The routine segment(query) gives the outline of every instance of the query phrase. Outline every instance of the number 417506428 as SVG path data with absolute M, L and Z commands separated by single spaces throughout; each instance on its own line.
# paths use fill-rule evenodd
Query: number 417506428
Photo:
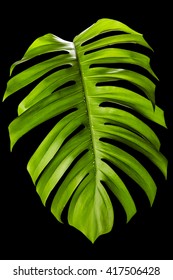
M 114 275 L 144 275 L 160 275 L 160 267 L 143 267 L 145 268 L 139 267 L 109 267 L 106 271 L 107 274 Z

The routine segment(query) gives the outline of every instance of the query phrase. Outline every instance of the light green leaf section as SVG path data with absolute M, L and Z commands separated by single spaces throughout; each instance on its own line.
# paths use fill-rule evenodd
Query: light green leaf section
M 48 164 L 54 157 L 57 152 L 58 151 L 65 140 L 72 132 L 80 126 L 80 124 L 84 122 L 86 117 L 82 110 L 78 111 L 76 111 L 69 114 L 57 123 L 55 126 L 43 141 L 34 154 L 28 163 L 28 167 L 27 165 L 28 170 L 31 175 L 34 184 L 41 173 Z
M 71 50 L 73 50 L 73 46 L 72 42 L 69 42 L 62 39 L 52 34 L 47 34 L 45 35 L 40 37 L 33 42 L 28 49 L 24 55 L 22 59 L 12 64 L 11 68 L 10 69 L 10 74 L 12 74 L 13 69 L 18 65 L 31 59 L 38 56 L 48 53 L 53 52 L 57 52 L 64 51 L 68 53 Z
M 131 109 L 132 109 L 152 121 L 164 127 L 166 127 L 165 119 L 164 118 L 164 114 L 163 110 L 156 105 L 155 106 L 155 110 L 152 109 L 152 105 L 150 101 L 142 96 L 128 89 L 114 86 L 106 86 L 102 87 L 100 86 L 96 88 L 96 95 L 90 97 L 91 103 L 97 95 L 97 99 L 98 98 L 100 103 L 104 102 L 106 100 L 107 102 L 111 102 L 113 105 L 118 104 L 123 105 Z
M 122 170 L 130 177 L 144 190 L 148 197 L 151 204 L 151 206 L 153 202 L 155 197 L 156 191 L 156 186 L 152 178 L 144 167 L 133 157 L 126 152 L 119 148 L 114 146 L 107 143 L 101 143 L 100 145 L 101 147 L 99 151 L 100 151 L 100 157 L 105 159 L 109 161 L 116 166 Z
M 99 134 L 98 132 L 98 136 L 103 137 L 117 141 L 125 144 L 140 152 L 150 159 L 161 171 L 165 176 L 165 178 L 167 173 L 166 166 L 166 158 L 159 151 L 155 149 L 151 143 L 146 141 L 141 137 L 134 133 L 129 130 L 125 129 L 124 128 L 119 126 L 102 125 L 98 128 Z M 163 164 L 164 161 L 164 166 Z
M 78 91 L 74 88 L 73 89 L 73 93 L 69 94 L 69 92 L 71 93 L 71 89 L 65 90 L 59 91 L 59 92 L 53 95 L 51 95 L 39 102 L 33 106 L 20 116 L 19 116 L 14 120 L 12 122 L 9 126 L 9 130 L 11 139 L 11 149 L 12 149 L 15 143 L 26 133 L 40 124 L 54 117 L 75 107 L 82 102 L 81 97 L 81 96 Z M 63 99 L 61 95 L 64 91 L 63 97 Z
M 98 20 L 98 21 L 87 29 L 85 30 L 74 38 L 74 41 L 77 47 L 96 36 L 107 32 L 115 31 L 119 31 L 132 34 L 136 34 L 141 35 L 141 34 L 130 28 L 126 25 L 118 21 L 112 20 L 114 19 L 109 19 L 105 18 L 105 19 Z
M 51 211 L 59 222 L 63 222 L 62 215 L 65 208 L 69 204 L 68 215 L 68 223 L 82 232 L 92 243 L 101 235 L 111 231 L 114 221 L 114 212 L 112 203 L 105 186 L 112 192 L 122 206 L 126 214 L 127 222 L 133 217 L 137 210 L 132 196 L 116 170 L 120 169 L 132 179 L 145 192 L 152 206 L 156 193 L 156 185 L 151 175 L 143 165 L 133 156 L 133 149 L 144 156 L 154 164 L 163 174 L 166 179 L 167 171 L 167 160 L 160 151 L 160 142 L 158 137 L 149 125 L 151 121 L 166 128 L 163 110 L 155 104 L 155 90 L 157 78 L 150 66 L 150 60 L 147 55 L 128 49 L 130 44 L 137 44 L 152 50 L 141 34 L 135 31 L 124 24 L 115 20 L 105 18 L 98 21 L 75 37 L 73 42 L 66 41 L 52 34 L 48 34 L 35 40 L 28 49 L 21 60 L 14 63 L 11 67 L 11 75 L 16 66 L 29 60 L 35 62 L 34 58 L 39 56 L 42 60 L 10 78 L 3 100 L 17 92 L 18 94 L 30 84 L 34 83 L 33 88 L 18 105 L 18 115 L 9 126 L 11 149 L 20 138 L 35 128 L 51 119 L 56 118 L 56 122 L 54 126 L 40 144 L 28 162 L 27 169 L 30 175 L 42 202 L 46 206 L 47 200 L 52 196 Z M 117 81 L 126 81 L 136 89 L 136 92 L 126 86 L 118 86 Z M 138 71 L 128 69 L 127 65 L 137 66 Z M 44 60 L 44 54 L 52 53 L 51 58 Z M 146 118 L 146 123 L 140 119 L 140 115 Z M 121 34 L 109 33 L 112 31 L 121 32 Z M 123 144 L 124 150 L 119 147 L 119 143 Z M 126 151 L 126 147 L 130 148 L 131 153 Z M 121 48 L 122 44 L 128 47 Z M 102 34 L 102 38 L 97 36 Z
M 111 231 L 113 225 L 114 217 L 113 208 L 109 197 L 105 189 L 99 181 L 96 189 L 95 187 L 95 183 L 94 179 L 90 173 L 81 183 L 78 187 L 72 198 L 70 205 L 68 214 L 68 218 L 69 224 L 76 227 L 82 232 L 89 238 L 93 244 L 95 240 L 95 236 L 99 236 L 103 234 L 107 233 Z M 53 208 L 56 202 L 56 197 L 52 204 Z M 55 217 L 57 212 L 55 207 Z M 53 212 L 54 214 L 54 209 Z
M 15 92 L 21 89 L 34 81 L 53 69 L 64 65 L 71 65 L 74 59 L 74 55 L 72 54 L 68 54 L 66 55 L 60 55 L 46 61 L 37 64 L 25 70 L 19 74 L 10 79 L 7 85 L 7 89 L 5 95 L 4 94 L 4 99 L 9 96 L 13 94 Z
M 126 63 L 136 65 L 142 67 L 146 70 L 152 75 L 156 78 L 157 78 L 152 69 L 151 69 L 149 64 L 150 60 L 146 55 L 132 51 L 116 48 L 107 48 L 109 49 L 105 49 L 99 50 L 90 54 L 85 55 L 81 60 L 81 62 L 83 65 L 90 63 L 91 63 L 91 65 L 95 64 L 110 63 Z
M 106 37 L 93 42 L 86 45 L 81 48 L 81 52 L 82 52 L 85 54 L 87 54 L 88 50 L 90 52 L 96 49 L 99 49 L 108 46 L 110 46 L 118 44 L 123 44 L 132 43 L 140 45 L 148 48 L 152 50 L 152 49 L 144 39 L 141 34 L 120 34 L 122 35 L 108 36 Z M 80 51 L 79 52 L 80 54 Z

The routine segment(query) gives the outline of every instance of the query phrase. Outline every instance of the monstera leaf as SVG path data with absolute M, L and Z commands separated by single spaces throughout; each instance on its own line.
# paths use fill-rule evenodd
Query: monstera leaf
M 16 66 L 30 60 L 30 64 L 37 62 L 32 66 L 15 75 L 9 80 L 5 94 L 4 99 L 25 87 L 30 84 L 35 86 L 21 102 L 18 107 L 18 115 L 9 126 L 9 131 L 12 149 L 15 143 L 25 134 L 37 126 L 55 117 L 60 116 L 56 124 L 45 137 L 29 161 L 27 168 L 43 204 L 45 205 L 53 190 L 56 191 L 51 202 L 51 211 L 58 221 L 62 223 L 62 212 L 68 205 L 68 221 L 70 225 L 78 229 L 93 242 L 102 234 L 108 233 L 112 228 L 114 220 L 114 213 L 112 204 L 107 191 L 109 188 L 119 201 L 125 211 L 128 222 L 136 212 L 135 203 L 128 189 L 118 174 L 118 169 L 125 173 L 143 189 L 152 205 L 156 192 L 156 184 L 144 166 L 129 151 L 134 149 L 152 161 L 166 177 L 167 161 L 159 150 L 160 142 L 153 130 L 144 122 L 146 118 L 166 128 L 163 111 L 155 103 L 155 83 L 157 79 L 150 66 L 150 58 L 143 52 L 135 50 L 129 46 L 138 46 L 143 50 L 150 52 L 151 48 L 141 34 L 122 23 L 111 19 L 101 19 L 74 38 L 73 42 L 66 41 L 52 34 L 48 34 L 35 40 L 28 49 L 21 60 L 14 63 L 11 68 L 11 73 Z M 41 62 L 34 59 L 39 56 L 43 58 Z M 52 53 L 52 57 L 47 58 L 47 53 Z M 123 147 L 117 143 L 123 143 Z M 38 83 L 33 83 L 38 79 Z

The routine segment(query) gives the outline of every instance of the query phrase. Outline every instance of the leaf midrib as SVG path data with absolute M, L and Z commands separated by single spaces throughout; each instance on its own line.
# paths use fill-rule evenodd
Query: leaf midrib
M 94 161 L 93 159 L 93 171 L 95 175 L 95 186 L 97 186 L 98 178 L 97 179 L 98 174 L 97 169 L 98 165 L 96 153 L 96 146 L 94 134 L 93 127 L 94 126 L 93 123 L 91 116 L 92 116 L 90 108 L 89 101 L 87 94 L 87 88 L 83 73 L 81 65 L 79 56 L 78 55 L 77 48 L 75 44 L 76 43 L 72 43 L 74 44 L 74 48 L 76 56 L 76 61 L 78 65 L 79 73 L 81 80 L 81 82 L 83 97 L 86 109 L 86 114 L 88 121 L 88 129 L 91 136 L 91 145 L 92 149 L 91 153 L 93 154 Z

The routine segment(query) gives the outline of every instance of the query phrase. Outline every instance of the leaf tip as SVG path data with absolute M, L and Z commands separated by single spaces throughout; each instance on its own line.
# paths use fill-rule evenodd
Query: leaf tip
M 10 140 L 10 152 L 14 151 L 13 150 L 14 145 L 11 139 Z
M 153 195 L 154 196 L 149 198 L 150 206 L 151 207 L 152 207 L 155 200 L 156 194 L 157 189 L 156 191 L 155 189 L 155 194 Z
M 8 88 L 8 83 L 6 89 L 2 98 L 2 102 L 4 102 L 9 95 Z
M 12 152 L 14 147 L 14 144 L 12 140 L 10 138 L 10 152 Z
M 6 98 L 5 93 L 2 99 L 2 102 L 4 102 Z
M 10 75 L 11 76 L 15 66 L 16 66 L 16 63 L 13 63 L 10 68 L 9 76 Z
M 126 214 L 126 224 L 130 221 L 137 212 L 137 210 L 135 204 L 133 205 L 133 209 L 131 209 L 131 212 L 127 213 Z

